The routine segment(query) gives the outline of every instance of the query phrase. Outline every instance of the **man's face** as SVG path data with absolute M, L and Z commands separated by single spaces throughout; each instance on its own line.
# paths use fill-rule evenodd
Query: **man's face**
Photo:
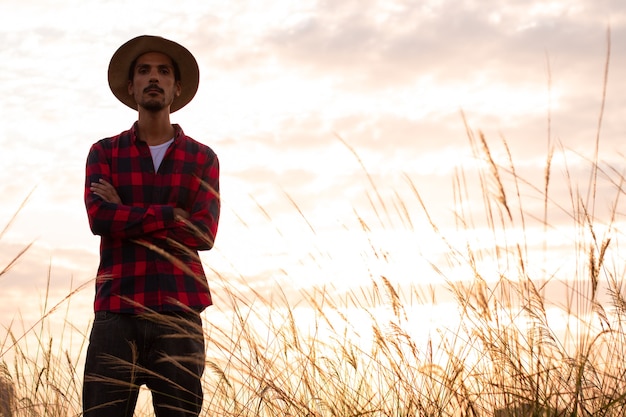
M 133 79 L 128 82 L 128 90 L 140 107 L 152 112 L 157 112 L 169 107 L 176 96 L 180 95 L 181 89 L 181 83 L 175 79 L 175 73 L 173 63 L 170 57 L 162 53 L 156 52 L 150 52 L 142 55 L 137 58 L 133 72 Z

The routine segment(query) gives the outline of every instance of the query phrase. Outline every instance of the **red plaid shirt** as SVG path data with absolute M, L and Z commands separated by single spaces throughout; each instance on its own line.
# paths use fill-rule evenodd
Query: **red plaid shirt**
M 220 210 L 219 187 L 219 163 L 216 154 L 208 147 L 185 135 L 179 125 L 175 125 L 175 137 L 156 173 L 148 145 L 137 138 L 137 124 L 115 137 L 100 140 L 91 147 L 86 164 L 85 202 L 92 233 L 101 236 L 100 263 L 96 280 L 94 310 L 136 314 L 148 311 L 178 311 L 191 309 L 201 311 L 211 304 L 211 296 L 198 251 L 211 249 L 216 235 Z M 90 184 L 102 178 L 114 186 L 121 200 L 122 204 L 108 203 L 90 191 Z M 188 221 L 174 220 L 173 207 L 179 207 L 190 213 Z

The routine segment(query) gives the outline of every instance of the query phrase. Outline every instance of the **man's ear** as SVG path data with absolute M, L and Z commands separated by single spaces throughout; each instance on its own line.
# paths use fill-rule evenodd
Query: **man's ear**
M 131 80 L 129 80 L 127 86 L 128 93 L 129 95 L 133 95 L 132 89 L 133 85 L 133 84 Z
M 176 84 L 176 90 L 175 94 L 178 98 L 182 92 L 182 86 L 180 81 L 177 81 Z

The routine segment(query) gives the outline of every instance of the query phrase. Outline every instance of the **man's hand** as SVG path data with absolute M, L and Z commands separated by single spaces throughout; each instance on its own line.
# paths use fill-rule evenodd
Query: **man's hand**
M 102 198 L 106 202 L 118 204 L 122 203 L 120 198 L 115 188 L 109 183 L 105 179 L 100 179 L 98 183 L 91 183 L 90 190 L 95 194 Z

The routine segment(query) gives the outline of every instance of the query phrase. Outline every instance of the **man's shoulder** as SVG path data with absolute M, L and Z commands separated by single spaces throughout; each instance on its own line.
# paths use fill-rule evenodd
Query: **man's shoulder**
M 103 138 L 97 141 L 94 145 L 103 146 L 101 147 L 109 148 L 114 146 L 118 146 L 120 144 L 130 143 L 131 139 L 131 130 L 126 130 L 116 135 L 108 137 Z
M 184 145 L 188 152 L 201 153 L 207 155 L 214 156 L 216 155 L 214 151 L 210 146 L 198 141 L 191 137 L 183 133 L 182 138 Z

